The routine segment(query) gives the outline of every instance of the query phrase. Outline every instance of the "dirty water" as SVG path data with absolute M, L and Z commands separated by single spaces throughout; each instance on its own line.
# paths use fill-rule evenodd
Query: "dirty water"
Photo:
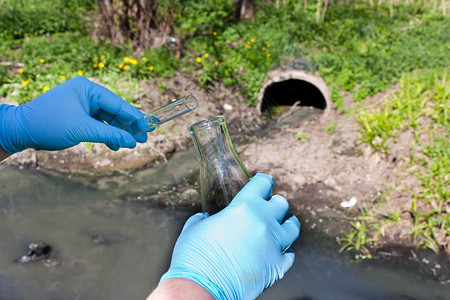
M 21 299 L 106 299 L 144 299 L 152 289 L 168 266 L 173 245 L 186 219 L 198 209 L 194 199 L 191 205 L 177 205 L 176 198 L 190 190 L 197 191 L 195 153 L 176 154 L 167 164 L 137 173 L 133 176 L 118 176 L 93 186 L 86 185 L 76 181 L 47 175 L 35 169 L 19 169 L 0 165 L 0 300 Z M 285 278 L 263 293 L 260 299 L 436 299 L 446 299 L 450 292 L 450 287 L 441 284 L 428 272 L 422 270 L 417 263 L 406 258 L 379 259 L 357 263 L 351 262 L 350 254 L 340 253 L 335 242 L 313 231 L 303 230 L 301 239 L 293 245 L 296 255 L 296 262 Z M 48 259 L 24 264 L 14 262 L 25 253 L 30 242 L 44 242 L 51 245 L 53 249 Z

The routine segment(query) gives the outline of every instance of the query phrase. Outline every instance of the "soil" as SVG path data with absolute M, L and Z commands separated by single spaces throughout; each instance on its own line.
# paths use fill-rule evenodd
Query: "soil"
M 178 73 L 176 78 L 162 79 L 170 88 L 162 93 L 155 81 L 141 82 L 141 87 L 145 89 L 145 95 L 137 100 L 143 112 L 149 112 L 185 94 L 194 94 L 199 103 L 197 110 L 168 123 L 149 135 L 148 143 L 138 145 L 135 149 L 122 149 L 115 152 L 100 144 L 94 144 L 92 149 L 83 143 L 70 149 L 56 152 L 27 150 L 6 159 L 7 163 L 20 166 L 33 166 L 65 174 L 95 177 L 134 172 L 168 160 L 173 153 L 184 150 L 193 143 L 186 126 L 201 120 L 221 114 L 225 115 L 230 132 L 241 132 L 241 138 L 235 145 L 241 159 L 252 175 L 258 172 L 272 174 L 275 179 L 275 193 L 283 195 L 289 200 L 292 211 L 301 218 L 302 228 L 318 230 L 338 239 L 349 231 L 349 217 L 360 215 L 366 205 L 376 202 L 382 202 L 383 196 L 391 187 L 399 182 L 397 174 L 401 173 L 410 133 L 402 133 L 389 156 L 373 152 L 369 146 L 359 141 L 359 127 L 352 113 L 344 114 L 332 109 L 326 114 L 318 114 L 317 110 L 302 107 L 297 110 L 281 116 L 276 120 L 264 122 L 253 107 L 248 107 L 236 88 L 229 88 L 214 82 L 208 89 L 200 88 L 193 75 Z M 376 247 L 400 246 L 413 248 L 418 241 L 413 241 L 408 233 L 413 221 L 406 218 L 390 227 L 382 229 L 381 242 Z M 407 211 L 412 198 L 409 190 L 390 194 L 389 201 L 379 207 L 387 213 L 393 210 L 401 212 Z M 400 181 L 406 187 L 418 186 L 414 177 L 405 175 Z M 390 90 L 365 100 L 377 104 Z M 344 96 L 345 108 L 350 108 L 356 103 L 348 96 Z M 327 126 L 332 122 L 337 122 L 333 132 L 327 132 Z M 306 138 L 299 138 L 299 133 L 303 133 Z

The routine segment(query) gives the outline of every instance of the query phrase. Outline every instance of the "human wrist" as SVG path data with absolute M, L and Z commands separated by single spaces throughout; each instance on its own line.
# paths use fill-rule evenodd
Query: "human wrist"
M 177 270 L 172 268 L 162 276 L 159 285 L 163 284 L 167 281 L 176 278 L 181 279 L 185 279 L 193 282 L 200 286 L 204 289 L 208 291 L 213 297 L 213 299 L 220 300 L 225 300 L 229 299 L 224 293 L 221 288 L 209 279 L 201 275 L 195 274 L 189 271 Z
M 185 278 L 174 277 L 172 278 L 168 278 L 162 282 L 160 284 L 149 296 L 146 300 L 176 300 L 180 299 L 187 300 L 215 300 L 214 296 L 206 289 L 204 287 L 193 281 Z
M 27 140 L 23 138 L 24 132 L 20 119 L 22 118 L 21 107 L 12 105 L 2 104 L 0 107 L 0 146 L 7 154 L 13 154 L 24 150 L 28 148 L 23 141 Z

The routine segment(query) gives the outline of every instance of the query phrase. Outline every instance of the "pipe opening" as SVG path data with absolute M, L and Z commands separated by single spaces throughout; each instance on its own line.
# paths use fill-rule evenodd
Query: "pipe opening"
M 295 103 L 300 102 L 299 106 L 306 106 L 313 107 L 324 110 L 327 108 L 327 103 L 325 97 L 319 89 L 313 84 L 307 81 L 298 79 L 290 79 L 273 83 L 265 89 L 260 108 L 262 113 L 266 115 L 272 115 L 273 111 L 280 107 L 287 107 L 297 105 L 299 105 Z

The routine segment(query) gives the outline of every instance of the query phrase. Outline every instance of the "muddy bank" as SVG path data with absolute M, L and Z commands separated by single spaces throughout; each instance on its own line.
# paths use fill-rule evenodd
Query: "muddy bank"
M 289 199 L 292 210 L 301 218 L 303 228 L 320 231 L 336 239 L 342 238 L 350 229 L 349 218 L 363 214 L 365 207 L 376 202 L 382 203 L 379 214 L 397 209 L 406 215 L 401 221 L 381 228 L 380 240 L 371 246 L 375 248 L 394 247 L 414 247 L 418 243 L 411 238 L 412 219 L 406 214 L 412 197 L 408 191 L 392 194 L 386 204 L 383 196 L 397 180 L 403 164 L 404 144 L 408 142 L 407 132 L 392 150 L 390 156 L 373 152 L 369 146 L 359 141 L 359 127 L 352 113 L 343 114 L 333 109 L 322 115 L 319 110 L 302 107 L 280 116 L 278 120 L 264 121 L 260 119 L 254 108 L 249 108 L 234 88 L 228 88 L 218 84 L 207 90 L 199 88 L 193 76 L 181 73 L 177 78 L 163 79 L 170 88 L 162 93 L 156 82 L 141 82 L 141 86 L 147 93 L 136 102 L 142 105 L 141 111 L 148 112 L 187 93 L 194 94 L 199 102 L 197 110 L 162 126 L 149 135 L 149 141 L 132 150 L 124 149 L 115 152 L 102 145 L 81 144 L 70 149 L 55 152 L 27 150 L 6 160 L 9 165 L 32 166 L 55 171 L 69 176 L 82 175 L 94 181 L 100 177 L 122 174 L 131 175 L 137 170 L 146 169 L 169 160 L 172 155 L 188 148 L 192 142 L 186 127 L 193 123 L 212 116 L 224 114 L 231 133 L 239 135 L 234 139 L 237 151 L 251 174 L 262 172 L 272 174 L 275 179 L 275 191 Z M 120 199 L 136 198 L 163 201 L 165 190 L 155 196 L 154 190 L 159 187 L 154 187 L 146 192 L 138 189 L 127 191 L 128 195 L 118 195 Z M 180 199 L 166 204 L 187 205 L 195 204 L 196 189 L 185 188 L 179 192 Z M 401 178 L 404 185 L 412 186 L 417 184 L 415 176 Z M 386 93 L 371 98 L 366 101 L 377 103 Z M 350 97 L 345 97 L 345 105 L 349 109 L 354 103 Z M 117 186 L 120 191 L 121 183 L 110 183 L 106 186 Z M 167 192 L 173 188 L 168 183 Z M 196 179 L 188 179 L 192 185 Z
M 416 247 L 421 241 L 421 237 L 413 239 L 414 221 L 411 211 L 415 191 L 421 188 L 421 184 L 412 171 L 409 162 L 412 155 L 409 145 L 414 138 L 412 131 L 403 130 L 389 145 L 389 153 L 374 152 L 369 145 L 360 141 L 360 127 L 355 118 L 356 104 L 350 96 L 344 97 L 347 113 L 343 114 L 333 109 L 328 114 L 316 115 L 302 122 L 291 121 L 272 130 L 247 146 L 241 156 L 251 171 L 267 172 L 274 175 L 278 182 L 276 191 L 291 200 L 291 206 L 301 217 L 303 227 L 318 230 L 340 239 L 351 230 L 356 228 L 356 235 L 363 234 L 369 239 L 373 237 L 374 241 L 369 243 L 368 247 L 373 249 L 405 247 L 410 249 Z M 446 228 L 437 228 L 433 234 L 444 247 L 447 257 L 450 258 L 450 239 L 446 234 Z M 368 105 L 376 107 L 386 95 L 395 90 L 395 85 L 387 91 L 365 100 Z M 365 225 L 362 220 L 369 220 Z M 358 217 L 358 221 L 353 218 Z

